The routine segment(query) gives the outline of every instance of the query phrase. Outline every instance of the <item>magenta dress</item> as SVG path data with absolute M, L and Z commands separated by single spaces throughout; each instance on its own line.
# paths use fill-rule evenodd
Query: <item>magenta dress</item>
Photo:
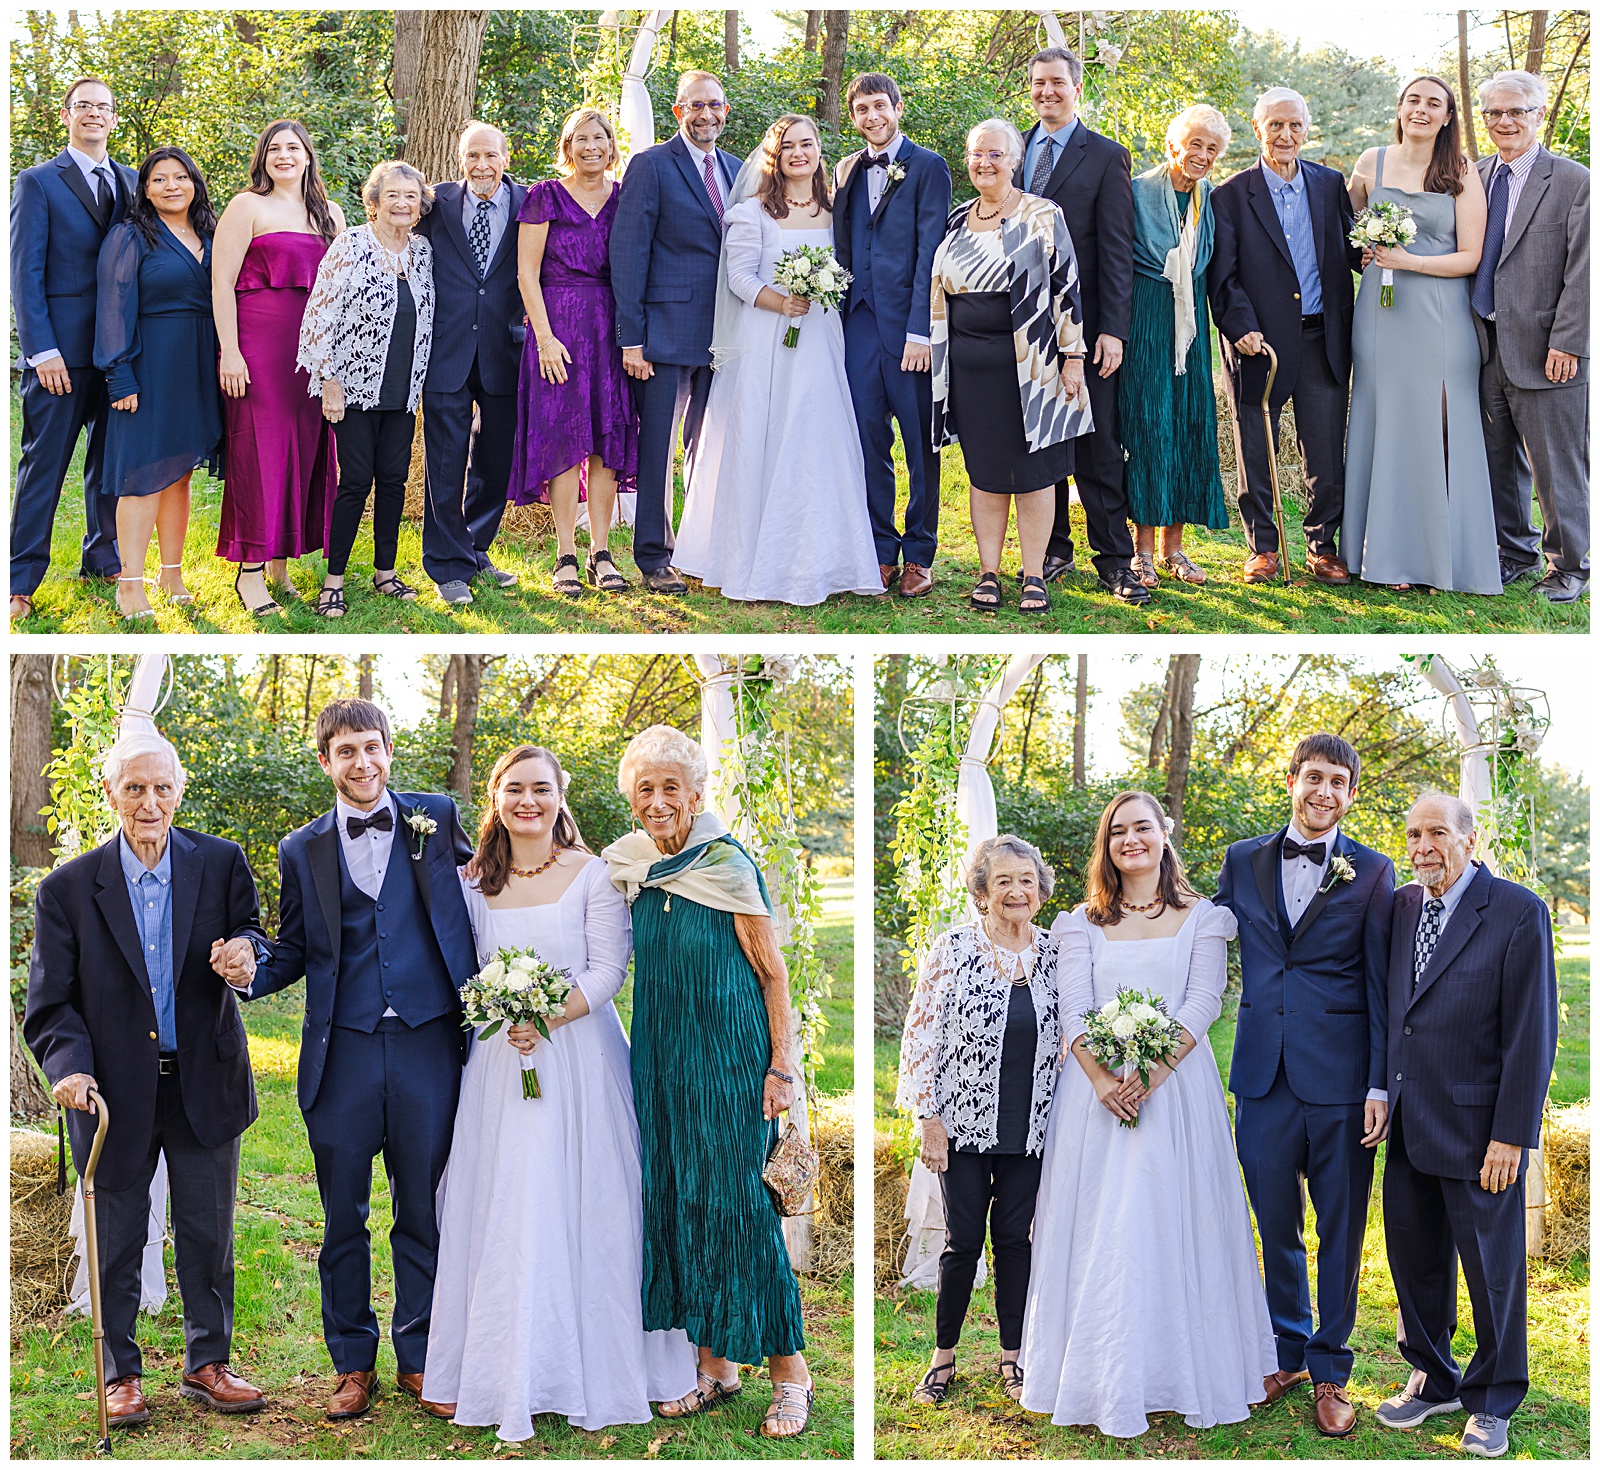
M 323 548 L 337 480 L 334 438 L 317 398 L 310 396 L 308 375 L 296 366 L 303 312 L 327 244 L 319 234 L 272 232 L 255 237 L 247 250 L 236 283 L 239 346 L 251 378 L 243 398 L 224 397 L 226 476 L 219 529 L 218 556 L 233 563 L 251 563 L 298 556 Z
M 591 217 L 558 180 L 545 180 L 529 188 L 518 222 L 550 223 L 539 281 L 551 328 L 571 356 L 566 384 L 549 384 L 539 372 L 537 342 L 530 326 L 525 340 L 519 376 L 518 419 L 508 497 L 511 504 L 548 503 L 550 479 L 595 455 L 616 475 L 618 490 L 633 491 L 637 474 L 638 422 L 616 335 L 608 253 L 619 188 L 617 184 L 596 217 Z

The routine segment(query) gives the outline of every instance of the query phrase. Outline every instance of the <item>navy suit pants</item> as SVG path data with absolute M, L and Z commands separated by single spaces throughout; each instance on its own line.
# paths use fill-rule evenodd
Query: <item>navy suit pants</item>
M 1107 577 L 1115 568 L 1128 568 L 1134 552 L 1125 487 L 1125 452 L 1119 436 L 1117 413 L 1117 374 L 1102 379 L 1091 358 L 1085 361 L 1086 380 L 1095 430 L 1073 441 L 1073 481 L 1085 513 L 1087 538 L 1096 572 Z M 1057 485 L 1055 520 L 1047 550 L 1049 556 L 1073 559 L 1068 485 Z
M 633 538 L 633 559 L 641 572 L 656 572 L 668 567 L 675 543 L 672 522 L 674 448 L 681 423 L 684 452 L 684 482 L 689 479 L 713 379 L 712 367 L 655 363 L 650 378 L 630 380 L 640 424 L 636 508 Z
M 488 550 L 499 530 L 506 505 L 517 421 L 517 395 L 484 393 L 476 358 L 463 385 L 452 392 L 423 391 L 423 410 L 426 474 L 422 559 L 425 572 L 437 584 L 469 580 L 490 566 Z M 478 428 L 473 429 L 473 405 L 478 407 Z

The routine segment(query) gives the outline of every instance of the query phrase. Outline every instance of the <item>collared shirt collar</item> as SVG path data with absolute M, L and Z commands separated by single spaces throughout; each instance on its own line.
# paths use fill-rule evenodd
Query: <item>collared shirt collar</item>
M 1470 860 L 1462 872 L 1446 891 L 1440 897 L 1445 905 L 1441 918 L 1441 924 L 1448 921 L 1460 903 L 1467 889 L 1477 874 L 1479 863 L 1474 860 Z M 1433 895 L 1424 887 L 1423 894 L 1424 905 Z
M 171 832 L 169 827 L 168 837 L 160 859 L 154 869 L 148 869 L 132 849 L 124 833 L 118 835 L 121 866 L 127 880 L 136 885 L 147 875 L 153 876 L 164 886 L 171 883 L 171 857 L 172 851 Z
M 1338 838 L 1338 825 L 1315 838 L 1309 838 L 1300 832 L 1292 818 L 1287 827 L 1286 837 L 1303 846 L 1313 842 L 1325 842 L 1325 863 L 1334 853 Z
M 715 157 L 716 147 L 714 143 L 710 149 L 702 148 L 694 142 L 680 129 L 679 134 L 688 149 L 702 159 Z M 703 173 L 703 161 L 700 168 Z
M 1497 168 L 1508 168 L 1515 177 L 1525 177 L 1537 159 L 1540 149 L 1540 145 L 1537 140 L 1523 153 L 1508 163 L 1501 154 L 1496 153 L 1495 167 L 1490 170 L 1491 177 Z
M 95 180 L 96 171 L 104 167 L 109 182 L 114 192 L 116 187 L 115 173 L 110 164 L 109 154 L 98 162 L 71 144 L 67 144 L 66 151 L 92 186 Z
M 341 835 L 348 835 L 348 819 L 353 816 L 365 820 L 382 808 L 383 802 L 387 801 L 398 823 L 399 818 L 398 805 L 391 791 L 385 786 L 383 799 L 369 811 L 364 811 L 351 805 L 340 795 L 336 794 L 335 819 L 338 830 Z
M 1064 146 L 1076 128 L 1080 120 L 1075 113 L 1071 120 L 1054 128 L 1040 121 L 1038 137 L 1048 137 L 1059 147 Z
M 1293 179 L 1286 180 L 1262 158 L 1261 171 L 1269 187 L 1276 192 L 1302 193 L 1305 188 L 1305 171 L 1303 165 L 1298 164 Z
M 503 175 L 494 193 L 487 197 L 489 202 L 497 205 L 509 198 L 509 184 Z M 473 208 L 480 202 L 480 197 L 473 190 L 470 181 L 463 179 L 463 203 L 466 207 Z
M 866 148 L 867 157 L 887 156 L 890 160 L 895 159 L 900 153 L 905 137 L 904 133 L 897 130 L 895 136 L 881 155 L 869 143 Z

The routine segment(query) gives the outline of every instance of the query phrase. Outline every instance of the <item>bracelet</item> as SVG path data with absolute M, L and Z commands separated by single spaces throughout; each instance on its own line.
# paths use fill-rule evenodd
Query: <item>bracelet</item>
M 795 1081 L 794 1077 L 774 1067 L 768 1067 L 766 1075 L 768 1076 L 775 1077 L 784 1082 L 792 1085 Z

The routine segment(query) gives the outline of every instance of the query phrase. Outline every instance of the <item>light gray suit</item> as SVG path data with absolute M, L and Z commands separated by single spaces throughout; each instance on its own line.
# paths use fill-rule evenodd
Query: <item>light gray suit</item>
M 1480 394 L 1501 561 L 1511 568 L 1538 566 L 1541 545 L 1531 520 L 1531 488 L 1537 489 L 1543 521 L 1543 548 L 1552 569 L 1587 579 L 1589 570 L 1588 439 L 1590 289 L 1589 170 L 1540 146 L 1508 227 L 1494 275 L 1495 320 L 1489 323 L 1474 313 L 1483 360 Z M 1552 348 L 1578 357 L 1577 375 L 1566 384 L 1552 384 L 1545 375 L 1546 356 Z M 1492 154 L 1476 164 L 1486 189 L 1499 154 Z

